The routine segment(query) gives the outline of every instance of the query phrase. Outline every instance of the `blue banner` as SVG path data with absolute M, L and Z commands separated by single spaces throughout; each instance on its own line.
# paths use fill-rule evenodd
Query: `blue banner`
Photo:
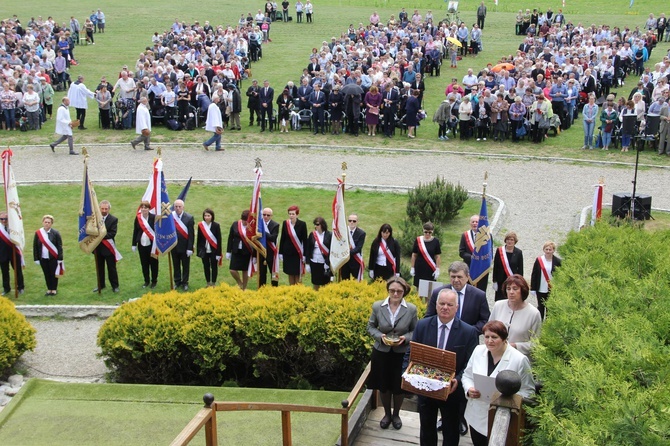
M 155 245 L 159 255 L 167 253 L 177 245 L 177 234 L 173 214 L 172 216 L 171 206 L 161 164 L 159 168 L 160 188 L 160 206 L 157 206 L 154 228 L 155 232 Z
M 482 197 L 482 202 L 477 230 L 474 245 L 474 250 L 471 258 L 470 271 L 471 283 L 476 285 L 478 281 L 485 277 L 491 271 L 493 251 L 492 242 L 489 230 L 489 226 L 486 197 Z

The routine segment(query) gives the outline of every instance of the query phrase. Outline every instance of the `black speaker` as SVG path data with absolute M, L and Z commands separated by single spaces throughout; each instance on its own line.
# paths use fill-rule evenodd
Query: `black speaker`
M 612 215 L 621 218 L 625 218 L 629 215 L 631 207 L 631 193 L 617 193 L 613 195 L 612 202 Z M 652 197 L 649 195 L 640 194 L 636 196 L 636 202 L 634 208 L 634 219 L 639 220 L 643 220 L 650 219 L 651 215 L 651 207 Z

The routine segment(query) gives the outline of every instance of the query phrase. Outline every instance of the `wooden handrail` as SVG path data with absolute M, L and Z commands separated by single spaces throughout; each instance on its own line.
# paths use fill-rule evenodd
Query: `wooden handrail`
M 341 402 L 341 408 L 276 403 L 254 402 L 230 402 L 214 401 L 213 394 L 206 394 L 203 398 L 205 405 L 172 442 L 170 446 L 187 446 L 204 425 L 206 432 L 206 446 L 213 446 L 218 445 L 216 421 L 216 411 L 276 411 L 281 412 L 282 426 L 282 440 L 284 446 L 292 446 L 291 412 L 302 412 L 341 415 L 341 429 L 340 446 L 349 446 L 349 430 L 348 419 L 349 413 L 358 395 L 364 386 L 370 372 L 371 364 L 368 363 L 348 397 Z

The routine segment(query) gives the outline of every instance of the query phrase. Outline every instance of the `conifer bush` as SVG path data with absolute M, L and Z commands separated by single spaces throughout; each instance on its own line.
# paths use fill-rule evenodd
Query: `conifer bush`
M 565 260 L 552 281 L 552 293 L 547 305 L 547 316 L 538 345 L 533 352 L 533 370 L 544 385 L 537 407 L 529 409 L 537 428 L 532 434 L 532 443 L 536 445 L 653 445 L 670 444 L 670 289 L 670 231 L 652 233 L 632 227 L 600 226 L 570 235 L 561 250 Z
M 373 302 L 386 297 L 385 284 L 379 281 L 371 284 L 346 281 L 321 288 L 318 292 L 305 286 L 262 287 L 259 291 L 242 291 L 224 284 L 218 287 L 199 290 L 193 293 L 172 292 L 161 295 L 149 294 L 136 301 L 122 305 L 104 324 L 98 336 L 98 342 L 113 378 L 119 381 L 141 383 L 219 385 L 227 381 L 235 381 L 238 385 L 287 388 L 296 386 L 342 390 L 352 387 L 369 359 L 372 340 L 367 333 L 366 326 Z M 424 307 L 415 294 L 407 298 L 419 306 L 421 315 Z
M 35 335 L 36 331 L 26 319 L 24 315 L 17 311 L 14 305 L 10 300 L 0 297 L 0 375 L 15 363 L 25 351 L 32 351 L 36 345 Z
M 411 221 L 424 223 L 430 221 L 437 226 L 448 222 L 456 217 L 468 198 L 467 190 L 459 184 L 455 185 L 447 181 L 442 177 L 438 176 L 434 181 L 424 184 L 420 183 L 417 187 L 408 192 L 408 200 L 406 212 Z

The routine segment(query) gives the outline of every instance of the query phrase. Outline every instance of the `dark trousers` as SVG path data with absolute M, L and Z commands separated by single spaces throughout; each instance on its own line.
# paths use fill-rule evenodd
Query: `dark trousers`
M 549 293 L 545 293 L 537 292 L 538 308 L 539 311 L 543 320 L 544 320 L 546 309 L 546 302 L 549 296 Z
M 216 258 L 216 252 L 212 252 L 210 253 L 205 253 L 202 259 L 203 267 L 206 280 L 207 283 L 216 283 L 218 276 L 218 262 Z
M 6 293 L 10 291 L 12 282 L 9 269 L 10 265 L 16 270 L 17 280 L 16 288 L 20 290 L 24 289 L 24 281 L 22 269 L 19 265 L 18 270 L 15 266 L 13 260 L 8 260 L 8 261 L 0 263 L 0 268 L 2 275 L 2 281 L 3 289 Z
M 253 125 L 254 119 L 254 114 L 256 117 L 256 122 L 260 122 L 261 117 L 258 108 L 254 108 L 250 107 L 249 110 L 249 120 L 250 126 Z
M 392 136 L 394 130 L 395 124 L 395 110 L 390 109 L 387 107 L 384 111 L 383 116 L 384 120 L 383 129 L 385 136 Z
M 188 285 L 189 280 L 190 266 L 190 259 L 185 252 L 177 252 L 173 249 L 171 253 L 173 264 L 174 276 L 174 280 L 175 286 Z
M 272 117 L 272 111 L 271 106 L 272 105 L 268 104 L 268 107 L 262 107 L 261 105 L 260 113 L 261 127 L 264 131 L 266 127 L 266 118 L 267 120 L 267 124 L 270 128 L 271 131 L 272 129 L 271 123 Z
M 352 279 L 357 280 L 359 275 L 360 265 L 353 259 L 342 266 L 340 271 L 342 280 Z
M 109 255 L 102 255 L 99 253 L 95 254 L 97 264 L 98 280 L 98 286 L 100 289 L 105 288 L 105 281 L 106 277 L 105 270 L 106 265 L 109 277 L 109 282 L 113 289 L 118 288 L 119 284 L 117 271 L 116 264 L 116 260 L 113 253 Z
M 314 133 L 323 132 L 325 131 L 324 126 L 324 111 L 322 107 L 316 107 L 312 108 L 312 112 L 313 122 Z
M 145 283 L 149 283 L 156 284 L 157 282 L 159 266 L 159 260 L 151 256 L 151 245 L 147 246 L 138 245 L 138 250 L 144 281 Z
M 86 109 L 80 108 L 76 108 L 76 119 L 80 121 L 79 126 L 80 129 L 84 127 L 85 120 L 86 116 Z
M 488 440 L 487 435 L 484 435 L 475 430 L 471 425 L 470 428 L 470 434 L 473 445 L 474 446 L 487 446 L 488 444 Z
M 485 17 L 486 16 L 482 16 L 478 15 L 477 18 L 477 24 L 482 31 L 484 29 Z
M 45 259 L 44 258 L 40 259 L 40 265 L 44 274 L 46 285 L 48 290 L 57 290 L 58 284 L 58 279 L 55 275 L 56 270 L 58 263 L 58 261 L 50 256 L 49 258 Z
M 395 275 L 392 267 L 388 265 L 383 266 L 375 264 L 373 266 L 374 276 L 374 280 L 382 279 L 386 281 Z
M 99 114 L 101 122 L 101 127 L 104 129 L 109 129 L 110 127 L 110 109 L 99 109 Z
M 463 393 L 459 382 L 459 387 L 445 402 L 430 398 L 421 396 L 418 397 L 418 408 L 420 419 L 420 446 L 437 446 L 438 442 L 437 427 L 436 428 L 438 412 L 439 411 L 442 418 L 442 422 L 443 446 L 455 446 L 459 444 L 460 436 L 459 432 L 460 412 L 460 401 L 463 397 Z
M 260 281 L 260 286 L 267 285 L 267 280 L 268 270 L 270 273 L 272 276 L 272 269 L 274 260 L 272 256 L 272 251 L 268 247 L 268 253 L 269 257 L 265 258 L 261 258 L 261 263 L 259 267 Z M 279 285 L 277 280 L 273 280 L 271 275 L 271 285 L 275 287 Z

